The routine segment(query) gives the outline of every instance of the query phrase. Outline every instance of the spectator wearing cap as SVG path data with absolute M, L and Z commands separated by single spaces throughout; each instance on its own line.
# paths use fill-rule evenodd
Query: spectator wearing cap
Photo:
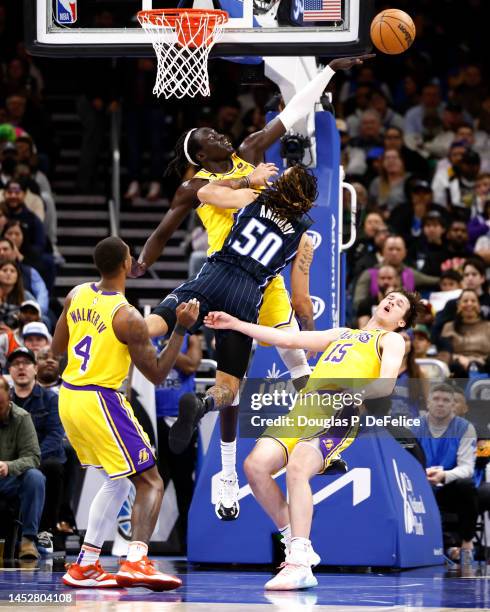
M 37 368 L 35 354 L 26 347 L 19 347 L 8 356 L 7 364 L 13 384 L 13 401 L 31 415 L 38 437 L 41 453 L 41 463 L 40 468 L 46 478 L 46 501 L 41 522 L 41 529 L 52 533 L 57 524 L 62 495 L 62 486 L 63 465 L 66 460 L 63 444 L 64 433 L 59 416 L 58 407 L 58 395 L 36 383 Z
M 354 147 L 350 145 L 350 137 L 347 128 L 346 122 L 342 119 L 336 119 L 336 125 L 340 135 L 341 149 L 341 163 L 347 177 L 358 176 L 364 175 L 367 169 L 366 156 L 365 151 L 358 147 Z
M 0 259 L 16 262 L 20 269 L 22 274 L 22 278 L 24 289 L 30 292 L 34 297 L 36 302 L 41 309 L 41 313 L 47 313 L 49 308 L 49 294 L 45 283 L 38 271 L 34 268 L 22 262 L 20 253 L 11 240 L 2 236 L 0 239 Z
M 429 211 L 422 219 L 422 234 L 418 240 L 413 242 L 409 251 L 409 260 L 414 262 L 416 268 L 423 273 L 433 276 L 439 277 L 442 271 L 441 264 L 450 257 L 450 253 L 445 242 L 444 238 L 446 230 L 442 215 L 437 211 Z
M 394 149 L 384 151 L 382 158 L 379 177 L 374 178 L 369 187 L 369 194 L 371 199 L 375 202 L 378 207 L 384 208 L 391 213 L 396 207 L 405 201 L 405 186 L 409 176 L 405 168 L 403 160 L 399 152 Z
M 35 543 L 37 536 L 45 499 L 45 476 L 38 470 L 41 454 L 36 431 L 29 413 L 11 401 L 9 385 L 3 376 L 0 376 L 0 496 L 9 499 L 18 499 L 20 503 L 22 526 L 22 539 L 20 544 L 19 559 L 39 558 L 39 553 Z
M 51 346 L 52 338 L 45 323 L 40 321 L 26 324 L 22 331 L 24 346 L 31 350 L 37 358 L 38 352 L 42 349 L 46 349 Z
M 422 324 L 417 324 L 413 331 L 413 338 L 412 342 L 414 354 L 415 359 L 423 358 L 427 358 L 431 346 L 430 333 L 429 329 L 426 325 Z
M 22 223 L 24 230 L 25 238 L 34 250 L 35 248 L 38 253 L 42 253 L 46 245 L 46 237 L 43 224 L 37 216 L 28 209 L 25 203 L 25 199 L 26 193 L 20 181 L 10 180 L 5 187 L 4 196 L 8 215 L 10 220 L 18 220 Z
M 23 287 L 21 271 L 15 263 L 7 260 L 0 261 L 0 321 L 11 327 L 15 327 L 17 323 L 18 315 L 21 303 L 26 300 L 34 300 L 34 296 L 27 291 L 25 291 Z
M 471 218 L 468 224 L 468 233 L 471 246 L 474 247 L 479 237 L 484 236 L 490 231 L 490 174 L 480 174 L 476 181 L 471 212 Z
M 402 129 L 395 127 L 390 127 L 385 130 L 383 140 L 385 150 L 389 150 L 394 149 L 398 150 L 404 162 L 406 170 L 411 174 L 423 178 L 427 178 L 430 173 L 430 168 L 426 159 L 418 153 L 409 148 L 404 144 L 403 133 Z
M 428 481 L 433 487 L 433 491 L 440 510 L 457 514 L 459 534 L 462 540 L 461 553 L 461 568 L 471 567 L 474 536 L 478 511 L 476 489 L 473 479 L 476 454 L 476 433 L 472 424 L 465 419 L 455 415 L 454 396 L 453 388 L 446 384 L 439 384 L 431 389 L 427 403 L 428 415 L 420 417 L 420 426 L 413 429 L 426 455 Z
M 434 202 L 449 209 L 450 211 L 459 210 L 466 213 L 470 217 L 472 198 L 478 175 L 479 175 L 481 162 L 479 154 L 471 149 L 467 149 L 458 161 L 452 163 L 451 167 L 445 172 L 436 172 L 432 182 L 432 187 L 434 195 Z
M 455 377 L 466 378 L 469 374 L 473 364 L 479 372 L 490 373 L 490 321 L 483 320 L 481 313 L 481 308 L 477 293 L 472 289 L 463 289 L 456 306 L 456 315 L 453 321 L 445 323 L 438 342 L 439 358 L 447 362 Z
M 383 260 L 382 265 L 392 265 L 397 270 L 402 282 L 402 287 L 409 291 L 426 287 L 434 286 L 439 281 L 438 277 L 430 276 L 426 275 L 411 267 L 404 264 L 407 254 L 405 242 L 401 236 L 395 235 L 390 235 L 384 243 L 382 252 Z M 357 309 L 361 301 L 369 296 L 376 296 L 379 290 L 378 283 L 378 277 L 380 265 L 363 271 L 360 276 L 355 286 L 353 304 L 354 308 Z

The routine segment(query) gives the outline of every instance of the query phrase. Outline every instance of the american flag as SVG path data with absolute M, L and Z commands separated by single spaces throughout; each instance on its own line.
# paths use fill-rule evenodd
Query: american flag
M 303 21 L 341 21 L 341 0 L 304 0 L 304 6 Z

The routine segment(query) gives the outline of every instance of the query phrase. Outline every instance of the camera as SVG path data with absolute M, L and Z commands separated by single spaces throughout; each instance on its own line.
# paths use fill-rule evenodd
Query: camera
M 302 162 L 307 149 L 311 151 L 311 142 L 309 138 L 300 134 L 287 134 L 281 138 L 281 157 L 286 159 L 288 167 Z

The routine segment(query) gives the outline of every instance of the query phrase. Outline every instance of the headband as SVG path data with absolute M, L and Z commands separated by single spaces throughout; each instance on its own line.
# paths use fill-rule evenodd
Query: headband
M 193 161 L 191 157 L 188 152 L 188 144 L 191 134 L 198 128 L 194 128 L 190 130 L 189 131 L 184 139 L 183 148 L 183 149 L 185 156 L 189 163 L 195 166 L 196 166 L 200 165 Z

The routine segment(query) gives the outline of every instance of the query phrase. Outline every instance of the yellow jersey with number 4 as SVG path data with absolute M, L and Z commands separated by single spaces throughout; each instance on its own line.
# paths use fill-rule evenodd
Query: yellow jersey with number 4
M 81 387 L 89 385 L 95 385 L 112 389 L 118 389 L 127 375 L 130 364 L 130 358 L 127 345 L 119 341 L 114 332 L 112 325 L 113 317 L 120 308 L 128 304 L 124 295 L 118 292 L 105 292 L 98 289 L 95 283 L 86 283 L 77 287 L 71 299 L 71 303 L 67 313 L 67 322 L 69 331 L 68 354 L 68 362 L 62 376 L 64 381 L 73 385 Z
M 234 219 L 233 217 L 237 209 L 225 209 L 219 208 L 210 203 L 202 203 L 197 209 L 197 213 L 208 234 L 208 256 L 221 249 L 231 229 Z M 211 181 L 230 179 L 239 179 L 248 175 L 254 170 L 255 166 L 243 160 L 233 152 L 231 159 L 233 165 L 231 171 L 224 173 L 213 173 L 203 169 L 198 171 L 193 178 L 199 178 Z

